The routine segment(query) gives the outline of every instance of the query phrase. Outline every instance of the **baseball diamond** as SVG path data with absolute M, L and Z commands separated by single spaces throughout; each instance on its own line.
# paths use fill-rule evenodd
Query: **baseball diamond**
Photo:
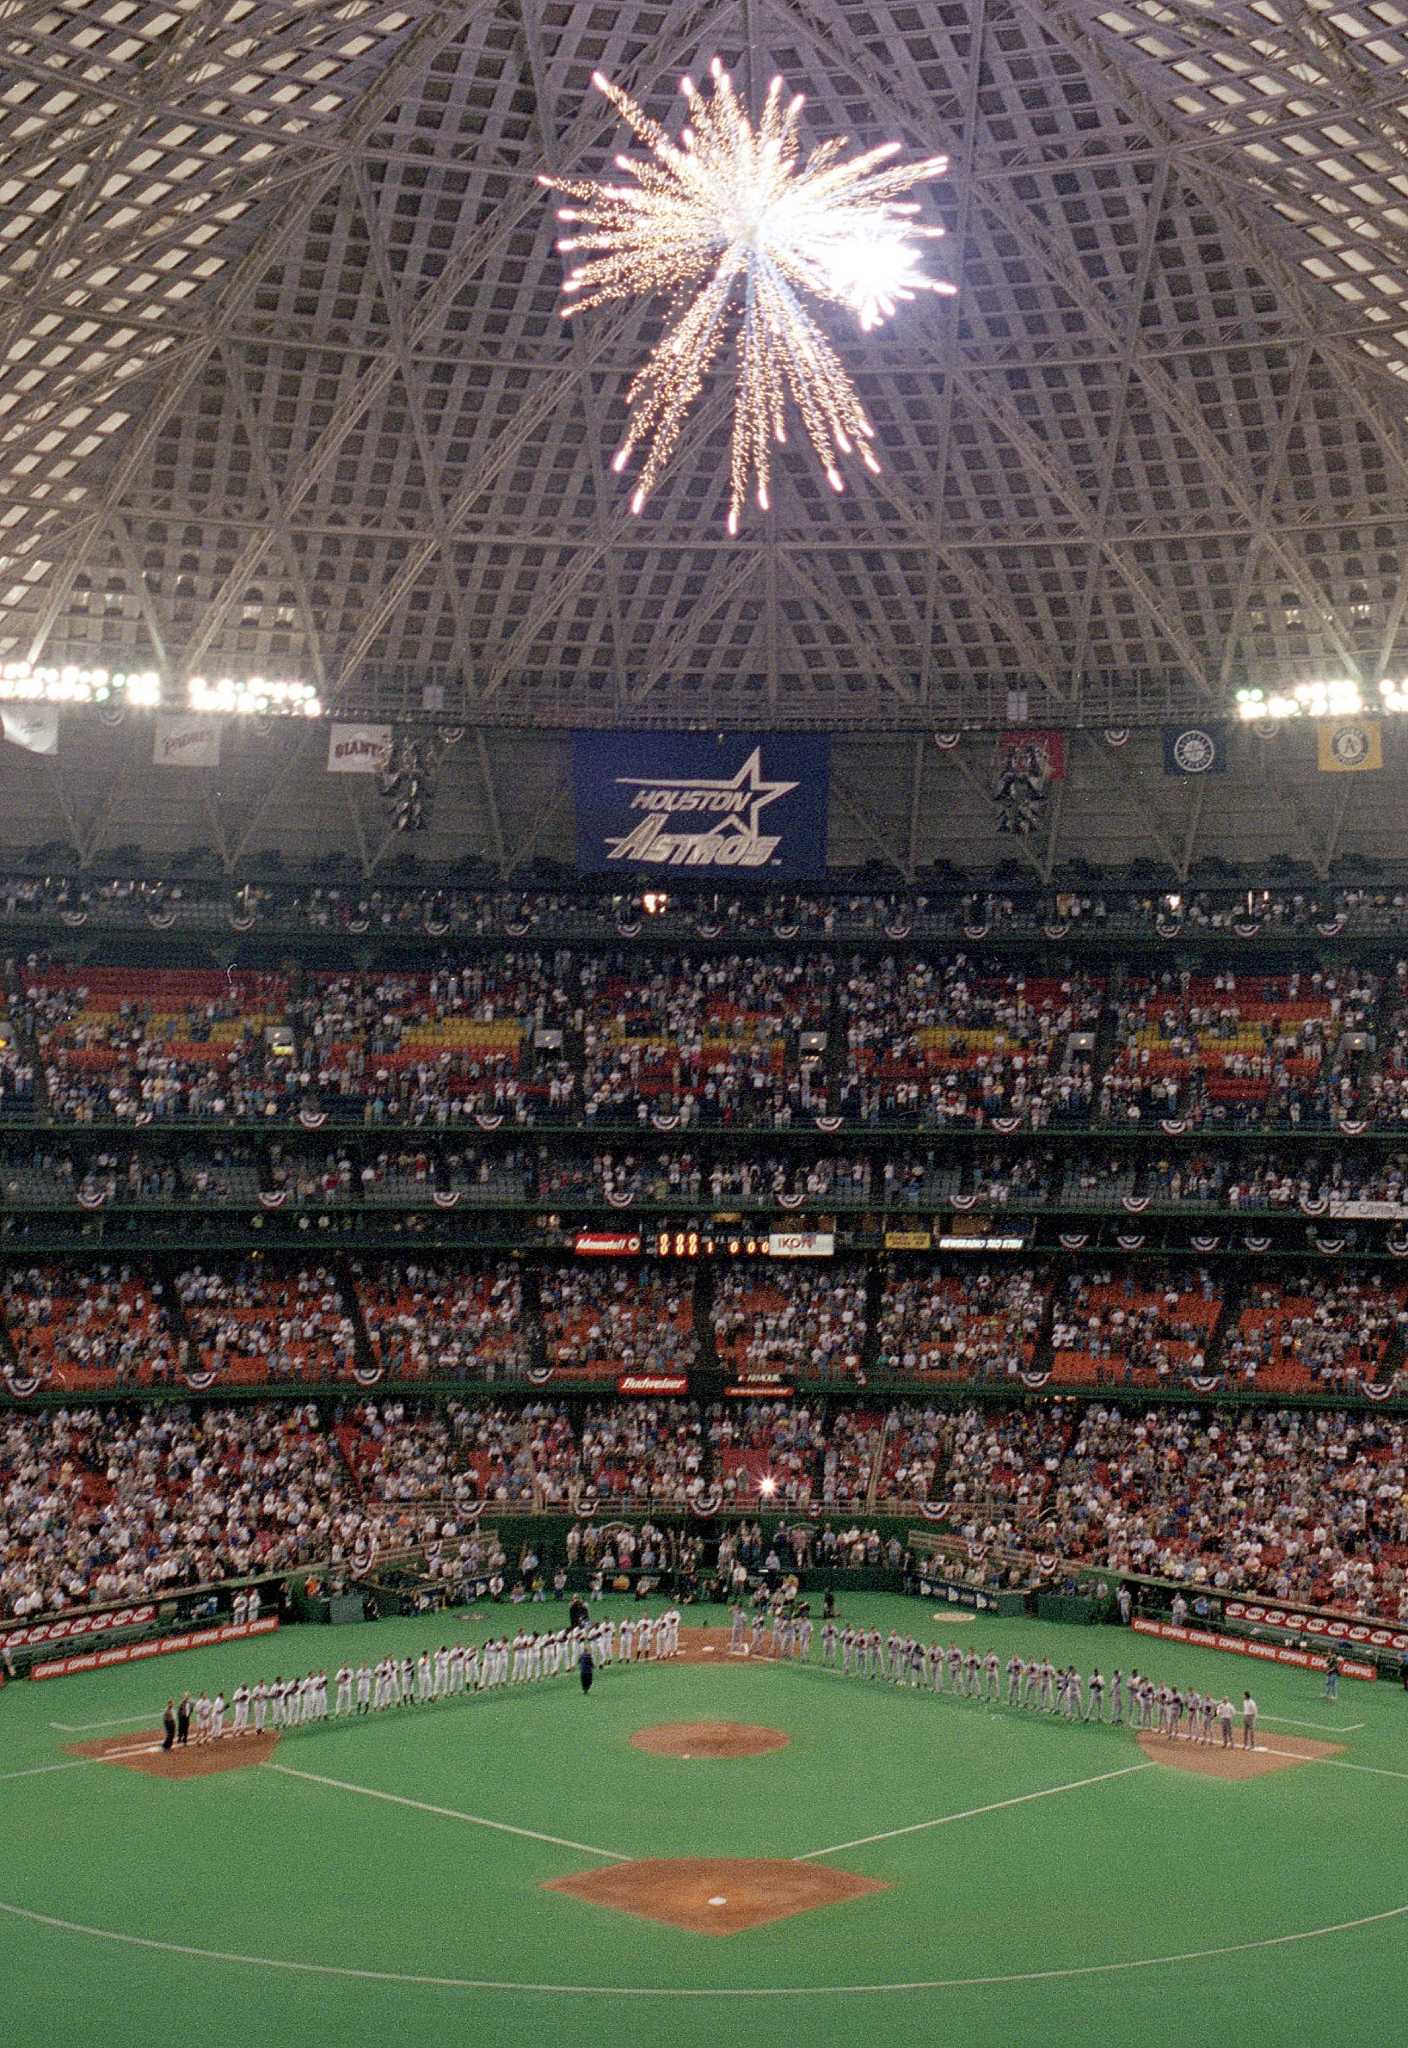
M 6 1698 L 1 1903 L 10 1994 L 40 2019 L 26 2038 L 97 2042 L 122 2014 L 157 2048 L 183 2038 L 192 2001 L 213 2041 L 244 2039 L 253 2011 L 351 2039 L 368 2003 L 397 2030 L 488 2023 L 510 2043 L 560 2028 L 563 2000 L 611 2005 L 617 2037 L 722 2041 L 755 2009 L 808 2045 L 848 2039 L 858 2022 L 915 2043 L 946 2027 L 994 2044 L 1028 2023 L 1065 2037 L 1119 2010 L 1118 2039 L 1161 2038 L 1173 1994 L 1180 2026 L 1263 1997 L 1294 2009 L 1305 2036 L 1369 2042 L 1393 1998 L 1408 1892 L 1398 1695 L 1367 1685 L 1333 1704 L 1298 1670 L 1259 1668 L 1258 1774 L 1206 1774 L 1195 1742 L 854 1674 L 814 1659 L 703 1655 L 686 1626 L 683 1656 L 605 1665 L 589 1699 L 563 1677 L 431 1700 L 400 1713 L 335 1716 L 264 1739 L 223 1737 L 234 1769 L 151 1777 L 153 1670 L 131 1667 L 15 1690 Z M 981 1626 L 1000 1658 L 1106 1654 L 1110 1633 L 994 1617 Z M 192 1653 L 182 1672 L 208 1692 L 272 1674 L 281 1652 L 268 1638 Z M 416 1657 L 443 1637 L 441 1619 L 319 1632 L 329 1658 L 365 1656 L 367 1637 Z M 1180 1687 L 1223 1687 L 1227 1660 L 1185 1645 L 1153 1645 L 1147 1668 Z M 851 1623 L 904 1636 L 920 1608 L 878 1594 L 845 1603 Z M 641 1755 L 641 1732 L 681 1741 Z M 1298 1873 L 1293 1896 L 1276 1879 L 1287 1861 Z M 637 1605 L 614 1601 L 612 1620 L 637 1619 Z M 712 1762 L 684 1750 L 713 1741 Z

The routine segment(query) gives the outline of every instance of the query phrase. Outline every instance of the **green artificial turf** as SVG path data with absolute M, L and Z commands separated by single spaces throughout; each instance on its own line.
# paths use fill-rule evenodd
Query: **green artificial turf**
M 75 1739 L 49 1723 L 155 1722 L 167 1689 L 245 1680 L 445 1641 L 446 1619 L 299 1631 L 146 1665 L 9 1689 L 0 1701 L 0 1901 L 42 1916 L 221 1955 L 136 1946 L 0 1913 L 0 1980 L 16 2044 L 176 2043 L 359 2042 L 379 2032 L 492 2038 L 496 2048 L 592 2035 L 620 2047 L 733 2041 L 766 2029 L 806 2048 L 859 2039 L 1007 2044 L 1038 2028 L 1046 2040 L 1196 2044 L 1225 2031 L 1243 2048 L 1312 2042 L 1377 2043 L 1393 2034 L 1408 1948 L 1408 1913 L 1332 1934 L 1317 1931 L 1408 1907 L 1408 1699 L 1395 1687 L 1344 1682 L 1334 1704 L 1311 1675 L 1120 1634 L 1015 1621 L 937 1622 L 921 1603 L 877 1597 L 850 1602 L 854 1618 L 1064 1662 L 1139 1665 L 1185 1684 L 1256 1692 L 1265 1714 L 1344 1733 L 1346 1769 L 1318 1763 L 1239 1785 L 1148 1766 L 1129 1731 L 1078 1725 L 797 1667 L 613 1667 L 584 1700 L 573 1677 L 287 1735 L 272 1767 L 173 1784 L 102 1765 L 48 1771 Z M 794 1857 L 854 1842 L 823 1860 L 885 1883 L 887 1891 L 725 1939 L 689 1934 L 542 1890 L 548 1880 L 600 1867 L 592 1849 L 628 1857 Z M 668 1759 L 631 1748 L 630 1733 L 653 1722 L 714 1718 L 761 1722 L 788 1732 L 786 1750 L 738 1761 Z M 296 1974 L 283 1961 L 369 1975 Z M 1276 1940 L 1232 1955 L 1200 1952 Z M 491 1633 L 488 1615 L 457 1632 Z

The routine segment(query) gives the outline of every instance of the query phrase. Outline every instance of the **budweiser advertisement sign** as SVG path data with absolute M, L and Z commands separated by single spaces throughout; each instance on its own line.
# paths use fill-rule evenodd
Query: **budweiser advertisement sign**
M 635 1396 L 669 1396 L 684 1395 L 688 1388 L 687 1375 L 682 1374 L 625 1374 L 618 1377 L 617 1392 L 622 1395 Z
M 1183 1627 L 1136 1618 L 1131 1624 L 1134 1631 L 1149 1636 L 1303 1669 L 1323 1671 L 1328 1664 L 1324 1654 L 1287 1645 L 1254 1641 L 1209 1630 Z M 1377 1677 L 1376 1665 L 1346 1656 L 1340 1665 L 1344 1676 L 1373 1682 Z
M 0 1633 L 0 1648 L 14 1650 L 86 1638 L 152 1622 L 156 1616 L 155 1604 L 145 1604 L 99 1613 L 83 1613 L 47 1621 L 15 1626 Z
M 91 1671 L 274 1632 L 279 1626 L 278 1617 L 270 1615 L 251 1622 L 212 1627 L 72 1654 L 35 1664 L 30 1671 L 31 1679 L 42 1680 Z
M 1368 1622 L 1354 1622 L 1322 1615 L 1302 1615 L 1295 1611 L 1240 1601 L 1225 1603 L 1224 1612 L 1228 1618 L 1245 1620 L 1256 1625 L 1289 1630 L 1342 1644 L 1403 1652 L 1408 1649 L 1408 1629 L 1394 1629 Z
M 574 1235 L 573 1250 L 579 1256 L 628 1256 L 638 1254 L 642 1248 L 639 1233 L 582 1231 Z

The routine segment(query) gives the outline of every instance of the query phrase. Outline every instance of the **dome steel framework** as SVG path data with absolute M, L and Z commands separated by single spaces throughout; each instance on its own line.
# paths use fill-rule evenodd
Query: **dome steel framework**
M 349 714 L 461 720 L 475 732 L 602 721 L 802 724 L 899 734 L 1003 721 L 1009 688 L 1027 690 L 1031 719 L 1118 725 L 1214 709 L 1240 684 L 1408 675 L 1408 0 L 1314 0 L 805 0 L 293 4 L 271 0 L 0 0 L 0 656 L 159 668 L 175 692 L 192 673 L 300 675 Z M 593 175 L 622 143 L 614 114 L 589 87 L 600 68 L 670 121 L 679 75 L 719 51 L 742 80 L 778 71 L 807 96 L 810 130 L 952 159 L 925 207 L 948 231 L 936 263 L 960 288 L 875 334 L 832 331 L 875 423 L 885 471 L 836 498 L 798 448 L 778 464 L 771 510 L 731 538 L 715 516 L 727 463 L 728 390 L 713 390 L 641 518 L 610 467 L 628 382 L 662 317 L 650 304 L 563 327 L 553 208 L 539 173 Z

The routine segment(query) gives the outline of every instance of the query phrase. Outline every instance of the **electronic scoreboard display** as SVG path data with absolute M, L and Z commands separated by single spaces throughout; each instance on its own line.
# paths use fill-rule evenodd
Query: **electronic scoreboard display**
M 670 1259 L 696 1259 L 702 1257 L 755 1257 L 769 1255 L 768 1236 L 725 1231 L 715 1227 L 706 1231 L 697 1228 L 663 1229 L 645 1234 L 644 1249 L 655 1257 Z

